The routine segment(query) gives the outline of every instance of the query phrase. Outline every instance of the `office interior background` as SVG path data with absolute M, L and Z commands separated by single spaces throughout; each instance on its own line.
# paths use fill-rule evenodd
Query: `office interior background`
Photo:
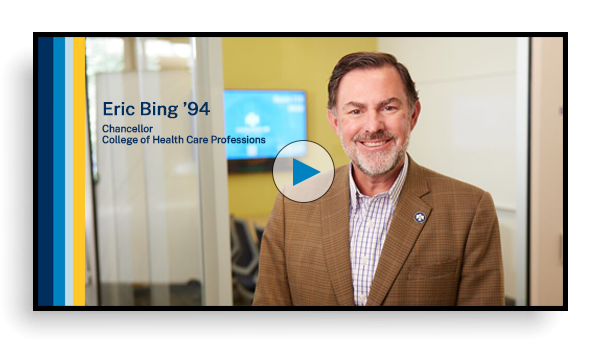
M 417 163 L 487 190 L 494 198 L 500 224 L 507 305 L 562 305 L 563 301 L 563 82 L 563 38 L 86 38 L 88 138 L 86 196 L 86 305 L 162 306 L 169 305 L 251 305 L 256 279 L 261 235 L 277 193 L 270 172 L 229 172 L 225 146 L 171 145 L 113 145 L 100 142 L 102 124 L 154 126 L 153 135 L 224 135 L 223 91 L 235 89 L 262 90 L 302 90 L 306 92 L 307 137 L 328 149 L 337 167 L 349 163 L 339 141 L 326 120 L 327 82 L 335 63 L 346 54 L 358 51 L 379 51 L 391 53 L 407 66 L 418 89 L 423 109 L 408 150 Z M 145 100 L 163 105 L 180 104 L 184 101 L 209 102 L 211 112 L 190 117 L 181 110 L 175 120 L 161 116 L 103 116 L 102 108 L 105 101 L 136 105 Z

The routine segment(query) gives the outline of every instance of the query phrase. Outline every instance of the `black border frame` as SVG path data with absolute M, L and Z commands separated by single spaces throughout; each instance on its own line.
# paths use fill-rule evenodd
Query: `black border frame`
M 253 310 L 285 311 L 289 310 L 306 311 L 340 310 L 363 311 L 388 311 L 392 310 L 421 311 L 562 311 L 568 311 L 568 234 L 566 229 L 568 222 L 568 201 L 563 201 L 563 272 L 563 306 L 531 306 L 530 271 L 530 246 L 531 242 L 530 227 L 530 176 L 528 176 L 527 187 L 527 306 L 493 306 L 459 307 L 453 306 L 433 307 L 417 306 L 372 308 L 374 307 L 356 308 L 331 306 L 327 307 L 304 306 L 300 307 L 287 306 L 281 307 L 203 306 L 149 306 L 38 306 L 38 273 L 37 269 L 38 259 L 38 140 L 39 133 L 38 119 L 38 37 L 124 37 L 132 36 L 141 37 L 191 37 L 195 36 L 210 37 L 336 37 L 393 37 L 397 36 L 416 37 L 529 37 L 529 78 L 528 115 L 529 133 L 527 142 L 528 146 L 528 173 L 530 173 L 531 157 L 531 42 L 531 37 L 562 37 L 568 50 L 568 32 L 493 32 L 481 33 L 455 32 L 443 33 L 439 32 L 387 33 L 378 32 L 368 33 L 345 33 L 333 32 L 329 33 L 267 32 L 203 32 L 199 33 L 189 32 L 33 32 L 34 96 L 33 104 L 34 114 L 34 126 L 33 185 L 34 189 L 33 212 L 34 230 L 33 234 L 34 248 L 33 281 L 33 311 L 199 311 L 203 310 L 208 311 L 221 310 L 226 311 Z M 563 50 L 563 87 L 564 91 L 563 122 L 568 113 L 568 91 L 564 76 L 568 76 L 568 54 Z M 563 192 L 568 194 L 568 175 L 563 166 Z M 563 141 L 568 141 L 568 123 L 563 123 Z M 100 287 L 98 282 L 98 301 L 101 302 Z M 563 159 L 568 162 L 568 152 L 564 152 Z M 98 260 L 98 248 L 96 235 L 96 260 Z M 96 269 L 99 277 L 99 264 Z

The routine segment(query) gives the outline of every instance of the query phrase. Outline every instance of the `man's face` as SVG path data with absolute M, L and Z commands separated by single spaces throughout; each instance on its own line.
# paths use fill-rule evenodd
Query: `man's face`
M 345 75 L 341 80 L 338 88 L 336 110 L 337 117 L 333 115 L 332 111 L 328 111 L 328 119 L 337 134 L 340 138 L 345 152 L 356 167 L 366 175 L 374 177 L 383 175 L 395 169 L 404 159 L 409 142 L 410 132 L 414 130 L 421 108 L 418 100 L 412 110 L 403 84 L 400 75 L 394 67 L 387 66 L 382 68 L 362 69 L 353 70 Z

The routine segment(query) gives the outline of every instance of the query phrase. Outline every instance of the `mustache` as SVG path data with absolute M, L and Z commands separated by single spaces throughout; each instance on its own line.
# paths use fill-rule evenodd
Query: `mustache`
M 389 138 L 394 140 L 398 139 L 397 135 L 387 131 L 377 131 L 379 132 L 372 133 L 368 133 L 357 135 L 353 138 L 353 142 L 360 141 L 367 141 L 380 139 Z

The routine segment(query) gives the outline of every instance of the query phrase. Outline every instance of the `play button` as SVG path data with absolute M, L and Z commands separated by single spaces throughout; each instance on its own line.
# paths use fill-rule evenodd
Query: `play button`
M 294 186 L 320 173 L 321 172 L 301 162 L 296 159 L 293 159 L 293 186 Z
M 287 198 L 293 201 L 302 203 L 311 202 L 320 198 L 328 191 L 333 182 L 335 169 L 333 161 L 328 152 L 321 146 L 315 142 L 302 140 L 293 142 L 282 148 L 276 157 L 273 168 L 273 176 L 274 182 L 279 191 Z

